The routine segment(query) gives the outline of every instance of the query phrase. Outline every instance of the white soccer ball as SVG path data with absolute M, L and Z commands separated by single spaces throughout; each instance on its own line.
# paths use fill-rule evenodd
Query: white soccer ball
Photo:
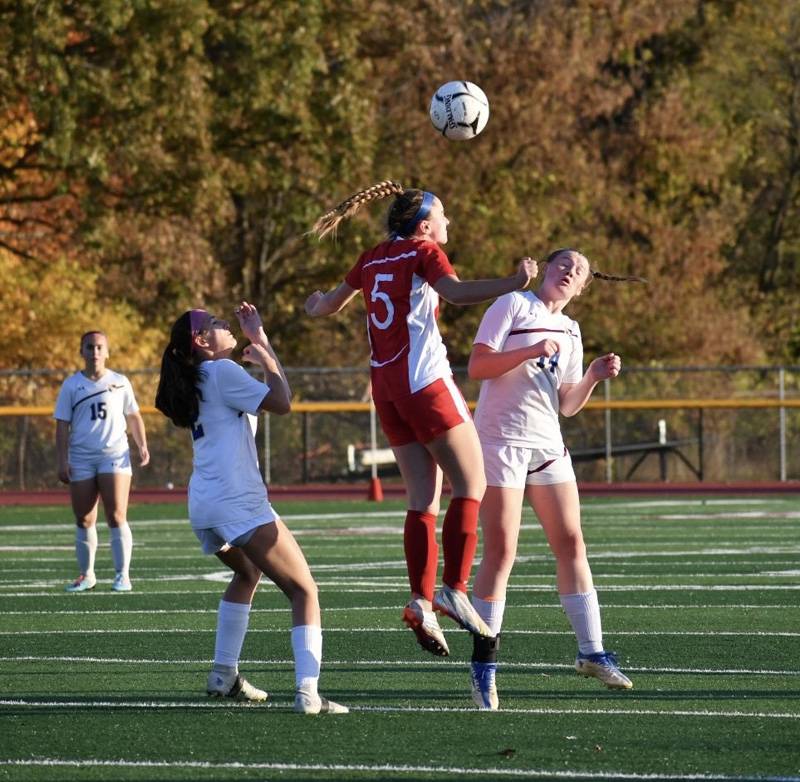
M 433 125 L 445 138 L 453 140 L 468 140 L 478 135 L 486 126 L 489 116 L 489 105 L 487 97 L 480 87 L 468 81 L 451 81 L 441 86 L 432 97 L 430 108 L 430 117 Z

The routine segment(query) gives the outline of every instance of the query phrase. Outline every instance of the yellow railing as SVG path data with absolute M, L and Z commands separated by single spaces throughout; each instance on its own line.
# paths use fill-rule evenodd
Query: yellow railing
M 800 398 L 778 399 L 738 398 L 702 398 L 700 399 L 655 399 L 633 400 L 590 400 L 584 409 L 605 410 L 655 410 L 678 409 L 737 409 L 800 408 Z M 302 413 L 370 412 L 370 402 L 338 401 L 321 401 L 313 402 L 295 401 L 292 406 L 292 412 Z M 52 416 L 53 406 L 0 406 L 0 416 Z M 159 412 L 154 406 L 141 406 L 141 413 L 152 414 Z M 469 402 L 470 409 L 474 409 L 476 402 Z

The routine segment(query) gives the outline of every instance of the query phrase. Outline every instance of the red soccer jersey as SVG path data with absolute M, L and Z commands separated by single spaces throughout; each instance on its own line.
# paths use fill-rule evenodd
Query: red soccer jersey
M 432 287 L 441 277 L 456 274 L 445 253 L 435 242 L 400 239 L 384 242 L 362 254 L 344 280 L 353 288 L 363 290 L 371 355 L 370 361 L 373 398 L 377 400 L 393 399 L 416 392 L 442 377 L 449 377 L 451 373 L 445 347 L 437 326 L 439 296 Z

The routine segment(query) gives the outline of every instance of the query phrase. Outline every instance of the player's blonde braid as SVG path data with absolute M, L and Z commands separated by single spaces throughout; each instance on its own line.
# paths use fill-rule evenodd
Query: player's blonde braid
M 365 205 L 374 200 L 385 198 L 394 195 L 401 195 L 404 191 L 403 186 L 396 182 L 389 180 L 384 180 L 354 194 L 329 211 L 318 218 L 311 230 L 320 240 L 331 233 L 335 236 L 337 228 L 341 221 L 354 215 Z

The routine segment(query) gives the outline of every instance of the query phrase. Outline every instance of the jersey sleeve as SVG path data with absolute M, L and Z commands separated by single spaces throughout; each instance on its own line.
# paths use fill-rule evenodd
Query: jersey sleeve
M 496 351 L 501 351 L 507 337 L 513 326 L 515 315 L 514 299 L 513 294 L 507 294 L 495 300 L 485 312 L 472 344 L 484 344 Z
M 216 371 L 216 380 L 219 393 L 225 404 L 234 409 L 246 412 L 255 415 L 258 411 L 261 402 L 270 390 L 269 386 L 249 375 L 245 369 L 235 362 L 228 359 L 219 359 Z
M 573 349 L 561 382 L 571 384 L 577 383 L 581 380 L 583 373 L 583 349 L 580 329 L 577 323 L 573 321 L 571 329 L 576 336 L 572 337 L 573 343 Z
M 355 290 L 360 290 L 362 287 L 361 276 L 361 272 L 364 256 L 363 252 L 357 262 L 345 276 L 344 280 L 349 286 Z
M 132 386 L 127 377 L 124 379 L 123 402 L 123 411 L 125 416 L 135 413 L 139 411 L 139 406 L 135 398 Z
M 72 418 L 72 395 L 69 388 L 70 383 L 66 379 L 60 388 L 53 416 L 57 420 L 71 422 Z
M 440 279 L 445 276 L 451 275 L 455 276 L 456 273 L 446 254 L 437 244 L 431 243 L 426 243 L 424 252 L 421 259 L 421 269 L 422 275 L 429 285 L 433 286 Z

